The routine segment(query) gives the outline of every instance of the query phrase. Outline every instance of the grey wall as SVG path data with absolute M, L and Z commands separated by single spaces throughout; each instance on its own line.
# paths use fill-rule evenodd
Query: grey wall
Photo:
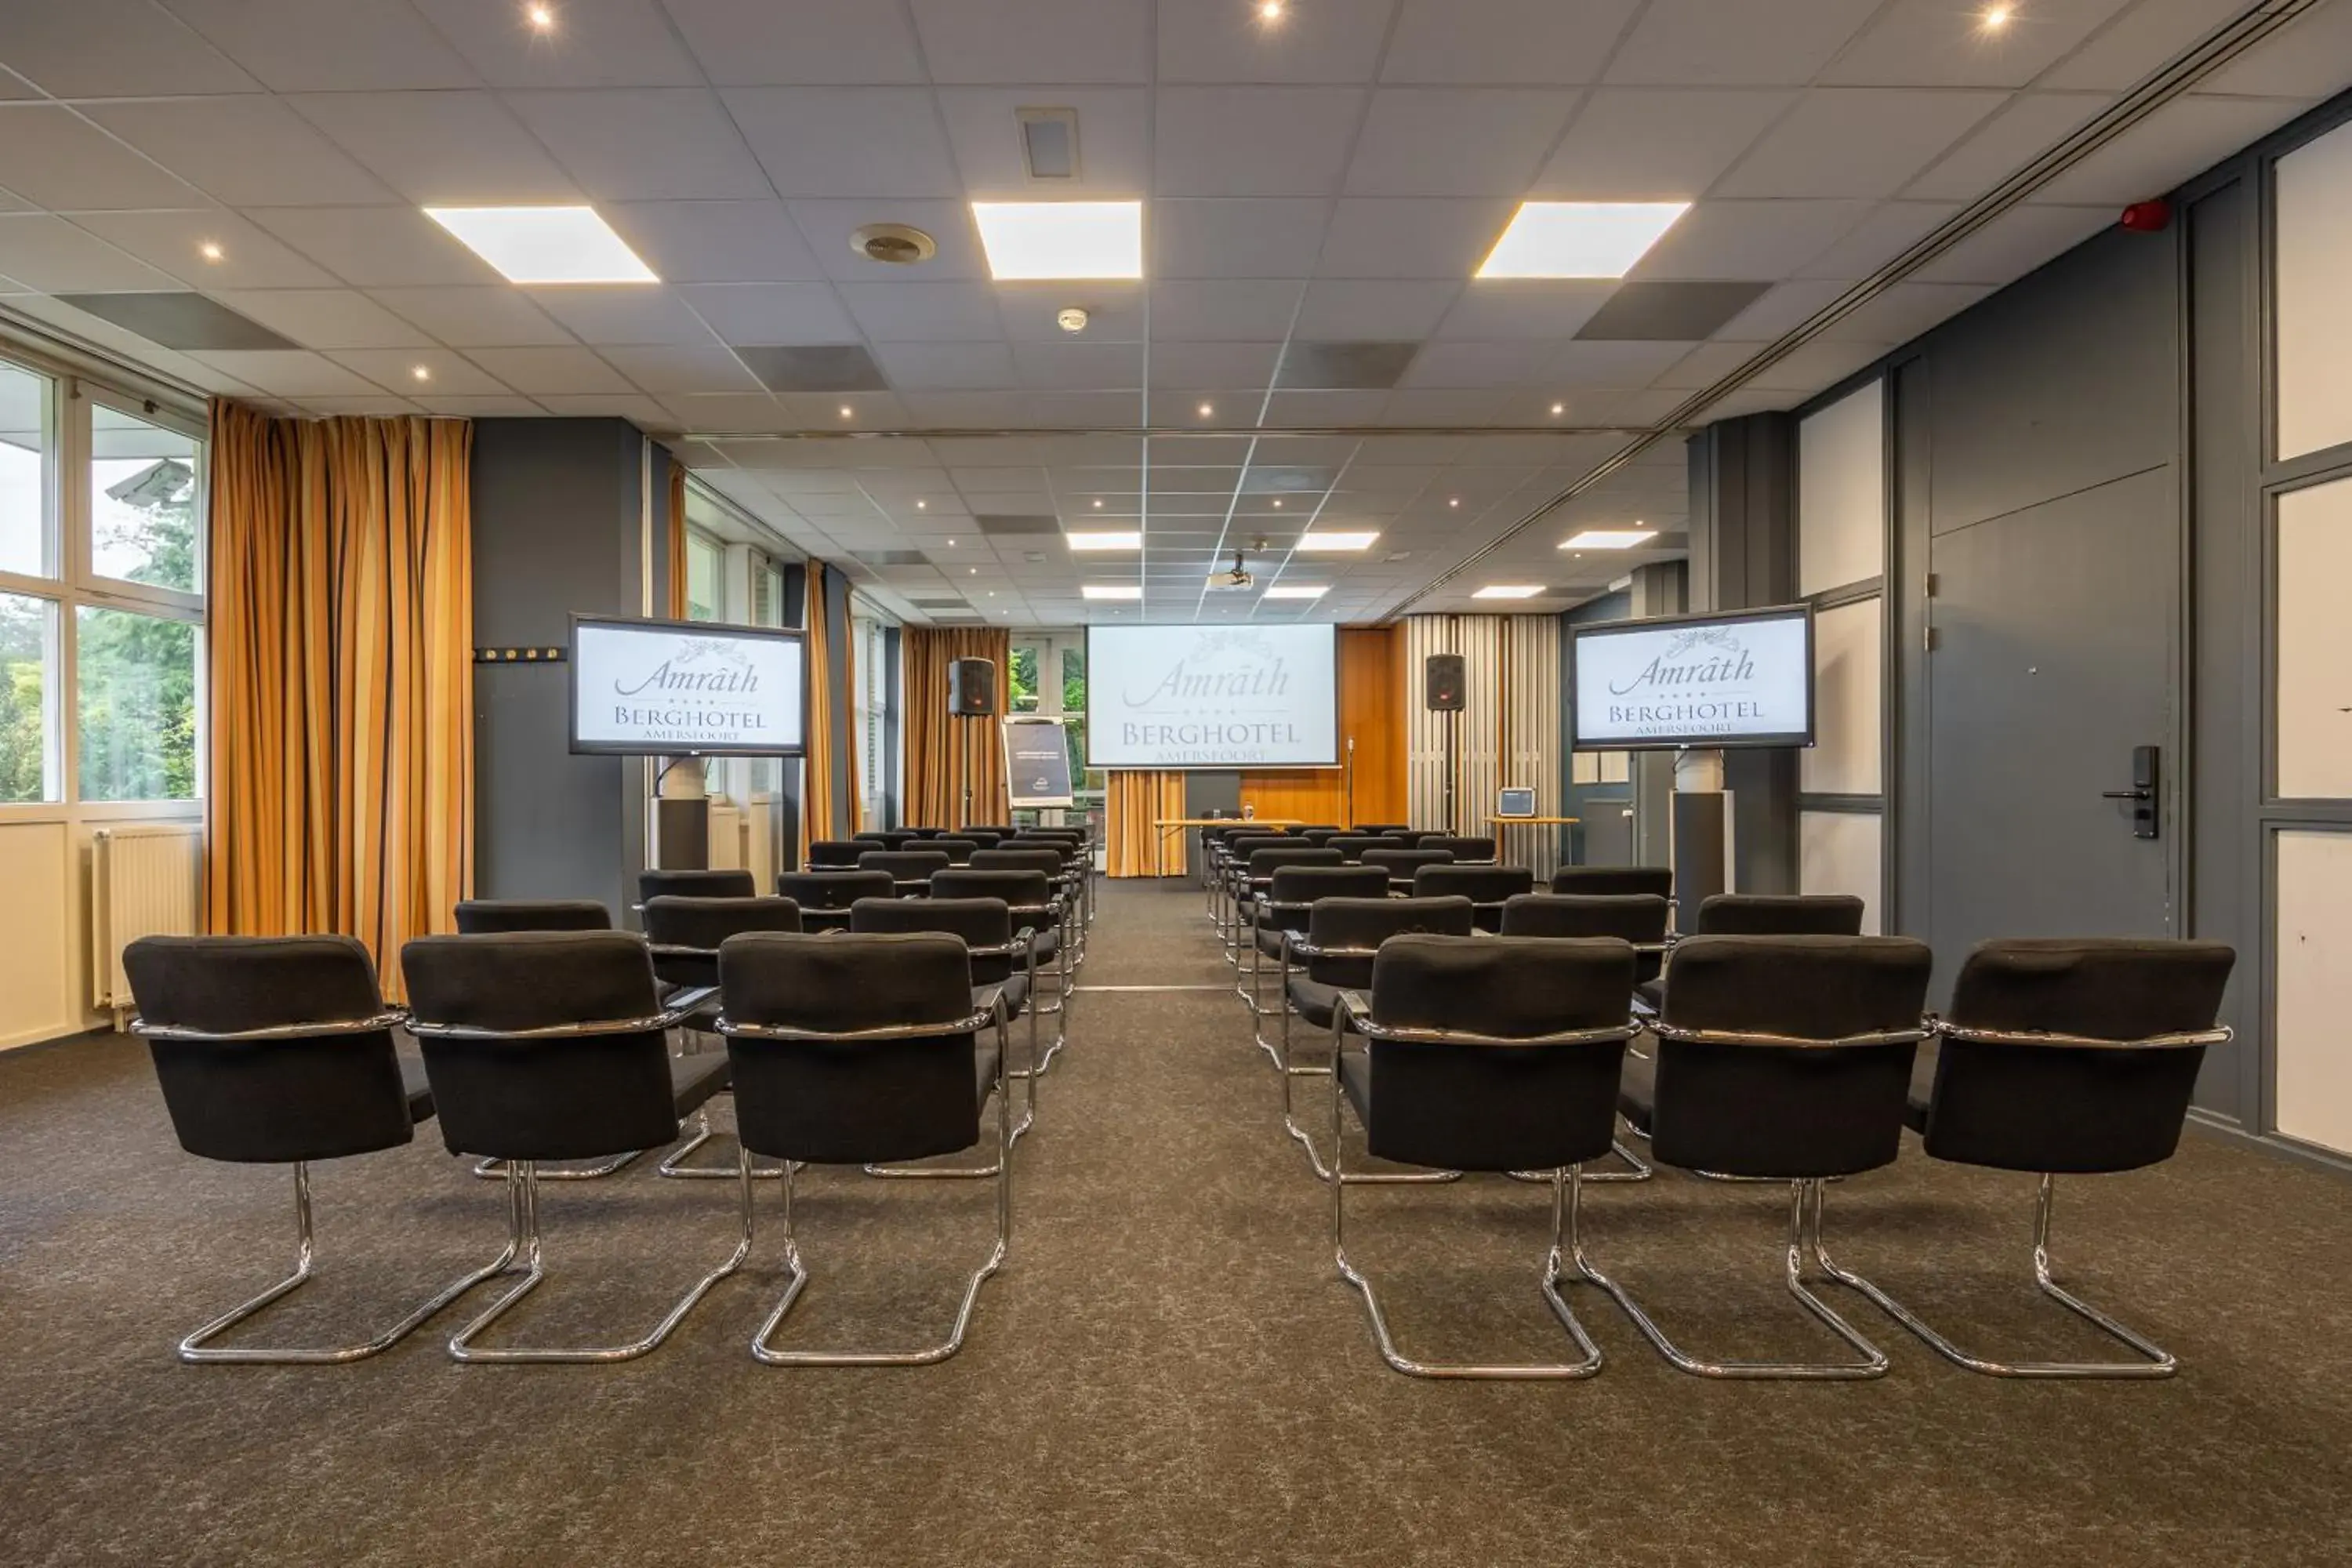
M 1569 830 L 1568 864 L 1599 864 L 1631 857 L 1630 829 L 1622 825 L 1621 814 L 1633 805 L 1631 783 L 1578 784 L 1574 780 L 1574 753 L 1564 746 L 1559 759 L 1560 814 L 1580 819 Z M 1621 590 L 1594 598 L 1563 614 L 1560 643 L 1561 685 L 1564 704 L 1572 709 L 1574 695 L 1572 640 L 1568 627 L 1626 619 L 1633 613 L 1631 593 Z M 1563 734 L 1573 732 L 1569 725 L 1563 724 Z

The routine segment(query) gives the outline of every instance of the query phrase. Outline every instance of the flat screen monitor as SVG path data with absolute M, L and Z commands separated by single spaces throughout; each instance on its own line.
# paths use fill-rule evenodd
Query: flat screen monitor
M 1328 623 L 1258 626 L 1094 626 L 1087 630 L 1087 766 L 1095 768 L 1147 769 L 1317 768 L 1339 766 L 1336 627 Z
M 1579 751 L 1811 746 L 1814 740 L 1814 693 L 1811 608 L 1799 605 L 1715 615 L 1601 623 L 1572 627 L 1572 748 Z
M 1537 790 L 1530 788 L 1506 788 L 1499 791 L 1496 814 L 1497 819 L 1531 817 L 1536 814 Z
M 802 631 L 728 626 L 706 623 L 573 616 L 570 651 L 570 749 L 576 753 L 634 755 L 726 755 L 796 756 L 804 754 L 805 667 Z

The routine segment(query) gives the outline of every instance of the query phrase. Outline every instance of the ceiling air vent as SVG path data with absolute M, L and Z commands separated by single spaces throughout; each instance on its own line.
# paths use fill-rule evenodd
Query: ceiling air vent
M 866 225 L 855 231 L 851 237 L 853 250 L 866 258 L 887 265 L 907 266 L 919 264 L 937 256 L 937 242 L 929 234 L 908 226 L 889 223 Z
M 1024 163 L 1031 182 L 1070 183 L 1078 180 L 1080 172 L 1076 112 L 1071 108 L 1020 108 L 1015 112 L 1022 138 Z

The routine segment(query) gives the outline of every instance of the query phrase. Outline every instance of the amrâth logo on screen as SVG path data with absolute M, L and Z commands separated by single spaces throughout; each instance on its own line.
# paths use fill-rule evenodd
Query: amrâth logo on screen
M 689 742 L 739 742 L 766 730 L 766 715 L 728 700 L 751 698 L 761 689 L 760 674 L 742 647 L 723 640 L 681 637 L 671 642 L 667 656 L 650 668 L 616 673 L 612 683 L 616 697 L 633 700 L 615 704 L 614 723 L 645 732 L 646 739 Z
M 1612 724 L 1633 726 L 1735 722 L 1762 719 L 1764 705 L 1752 695 L 1757 671 L 1745 643 L 1731 627 L 1697 627 L 1678 634 L 1640 670 L 1608 687 L 1612 697 L 1630 700 L 1610 704 Z
M 1272 640 L 1257 631 L 1235 628 L 1200 632 L 1179 658 L 1155 672 L 1144 669 L 1129 679 L 1120 694 L 1127 709 L 1147 710 L 1152 718 L 1123 721 L 1121 739 L 1127 747 L 1163 748 L 1162 764 L 1256 761 L 1267 752 L 1301 741 L 1288 702 L 1293 677 Z

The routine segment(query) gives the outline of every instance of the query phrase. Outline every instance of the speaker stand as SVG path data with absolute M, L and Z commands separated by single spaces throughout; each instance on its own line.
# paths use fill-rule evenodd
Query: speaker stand
M 1444 799 L 1446 829 L 1449 836 L 1460 837 L 1457 781 L 1458 757 L 1458 729 L 1461 714 L 1457 709 L 1447 711 L 1446 743 L 1444 763 Z

